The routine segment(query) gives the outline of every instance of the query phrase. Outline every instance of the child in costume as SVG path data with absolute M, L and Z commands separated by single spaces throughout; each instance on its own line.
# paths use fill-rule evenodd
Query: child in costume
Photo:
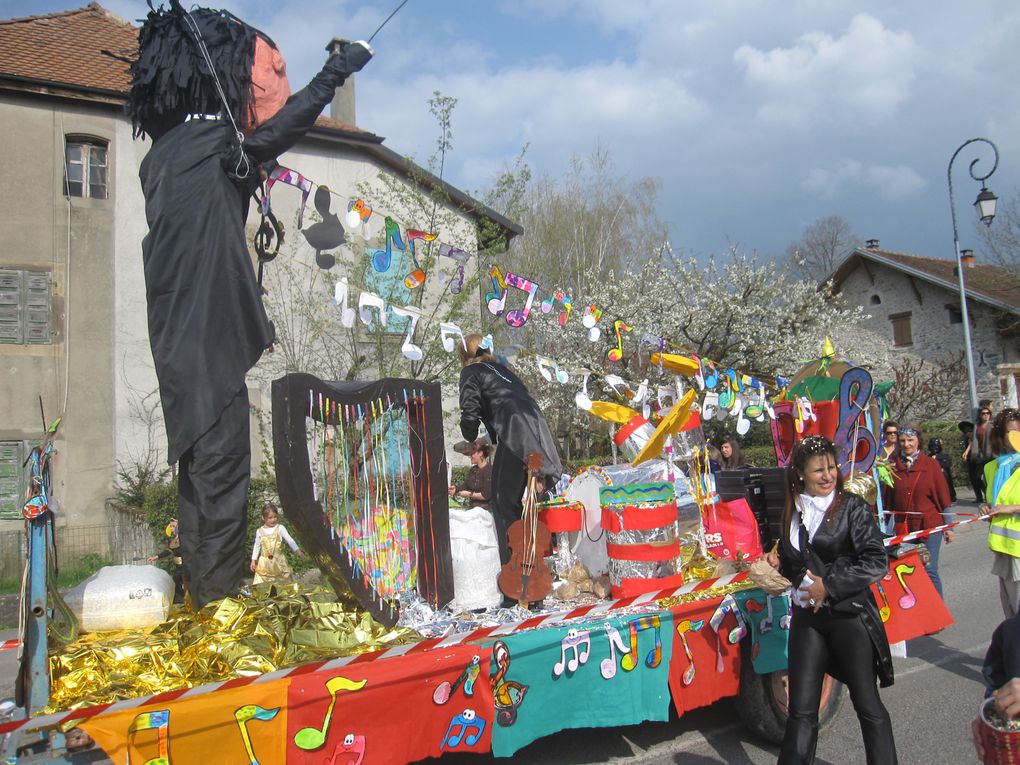
M 175 517 L 166 525 L 165 534 L 168 540 L 166 548 L 156 555 L 149 556 L 145 561 L 151 565 L 159 560 L 168 558 L 172 560 L 174 567 L 172 575 L 175 587 L 174 604 L 183 604 L 187 590 L 187 585 L 184 574 L 183 561 L 180 552 L 180 540 L 178 530 L 178 522 Z
M 289 581 L 292 576 L 292 571 L 283 553 L 282 544 L 285 543 L 297 554 L 304 558 L 304 553 L 300 550 L 283 525 L 279 524 L 277 508 L 271 503 L 267 503 L 262 510 L 263 525 L 256 533 L 251 558 L 250 570 L 254 573 L 253 584 L 259 584 L 265 582 L 277 583 Z
M 195 608 L 237 592 L 245 576 L 246 499 L 250 479 L 249 404 L 245 376 L 275 339 L 246 244 L 245 225 L 250 200 L 260 183 L 260 173 L 307 132 L 348 76 L 361 69 L 373 55 L 366 43 L 339 43 L 322 69 L 305 88 L 291 95 L 283 59 L 271 38 L 227 12 L 198 7 L 188 12 L 178 0 L 154 7 L 139 30 L 139 56 L 131 66 L 132 83 L 126 106 L 136 136 L 148 136 L 153 143 L 139 170 L 149 230 L 142 244 L 147 300 L 147 322 L 168 440 L 168 463 L 178 465 L 178 514 L 182 556 Z

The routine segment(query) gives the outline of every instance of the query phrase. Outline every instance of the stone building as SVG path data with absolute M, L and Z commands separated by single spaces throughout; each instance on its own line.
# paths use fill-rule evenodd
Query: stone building
M 0 531 L 17 529 L 24 481 L 21 461 L 43 432 L 42 409 L 48 422 L 62 416 L 53 466 L 53 494 L 60 501 L 58 527 L 101 527 L 112 521 L 106 501 L 113 493 L 119 467 L 156 448 L 165 451 L 155 376 L 148 341 L 141 244 L 147 228 L 137 170 L 151 142 L 134 139 L 122 106 L 129 86 L 128 61 L 137 47 L 137 29 L 93 2 L 86 7 L 48 15 L 0 21 L 0 129 L 5 139 L 6 166 L 0 196 L 5 222 L 5 242 L 0 254 L 0 353 L 6 374 L 0 392 Z M 450 224 L 439 232 L 442 241 L 474 256 L 458 263 L 474 273 L 479 249 L 504 249 L 521 228 L 387 147 L 382 137 L 355 126 L 353 78 L 338 93 L 330 113 L 280 162 L 330 190 L 342 220 L 349 200 L 382 188 L 437 196 Z M 301 196 L 297 188 L 276 185 L 272 205 L 282 222 L 296 219 Z M 441 257 L 425 289 L 444 284 L 459 264 Z M 289 225 L 289 246 L 310 263 L 316 254 Z M 357 259 L 370 240 L 352 236 L 340 258 Z M 377 208 L 376 235 L 386 214 L 408 227 L 397 211 Z M 267 388 L 257 378 L 249 383 L 255 407 Z M 95 550 L 103 553 L 113 544 L 97 536 Z M 386 340 L 399 351 L 403 331 Z M 357 304 L 359 285 L 351 278 L 352 299 Z M 375 343 L 358 324 L 359 340 Z M 314 214 L 310 198 L 306 218 Z
M 878 240 L 869 240 L 866 246 L 857 248 L 847 254 L 830 277 L 833 291 L 850 305 L 861 306 L 869 316 L 862 327 L 887 343 L 886 351 L 890 368 L 907 356 L 939 365 L 959 359 L 964 347 L 961 306 L 956 264 L 949 260 L 919 256 L 881 249 Z M 979 398 L 1001 399 L 999 368 L 1020 361 L 1020 281 L 1002 268 L 981 264 L 966 268 L 965 279 L 974 363 Z M 963 384 L 958 399 L 958 410 L 961 417 L 969 410 L 967 385 Z M 891 376 L 891 368 L 880 372 Z

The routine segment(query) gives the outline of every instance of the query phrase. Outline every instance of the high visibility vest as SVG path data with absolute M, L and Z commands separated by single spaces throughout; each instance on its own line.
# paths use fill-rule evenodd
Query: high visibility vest
M 994 551 L 1020 558 L 1020 514 L 1015 513 L 996 516 L 990 521 L 989 536 L 989 548 Z M 994 497 L 988 497 L 990 505 L 1020 505 L 1020 470 L 1014 470 Z M 995 475 L 999 464 L 999 459 L 987 464 L 985 468 L 986 484 L 990 492 L 994 484 Z

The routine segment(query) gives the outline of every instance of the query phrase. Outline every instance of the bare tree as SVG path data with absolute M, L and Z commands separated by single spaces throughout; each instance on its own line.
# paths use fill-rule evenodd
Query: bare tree
M 791 243 L 787 248 L 787 255 L 791 266 L 800 270 L 802 278 L 819 283 L 828 277 L 845 254 L 863 241 L 852 229 L 850 223 L 839 215 L 831 215 L 817 220 L 806 227 L 800 240 Z
M 917 357 L 905 356 L 893 366 L 895 384 L 886 396 L 895 419 L 924 422 L 942 419 L 959 408 L 960 391 L 966 389 L 967 377 L 963 351 L 957 355 L 932 362 Z

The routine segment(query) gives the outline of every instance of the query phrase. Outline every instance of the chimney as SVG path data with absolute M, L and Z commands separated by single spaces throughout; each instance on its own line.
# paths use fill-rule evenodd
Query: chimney
M 865 243 L 865 248 L 868 249 L 878 250 L 880 246 L 880 241 L 877 239 L 868 239 Z
M 337 88 L 330 104 L 329 115 L 331 119 L 351 125 L 356 127 L 355 82 L 355 77 L 352 73 L 346 80 L 343 85 Z M 341 38 L 334 38 L 326 47 L 327 51 L 331 52 L 340 45 L 351 41 Z

